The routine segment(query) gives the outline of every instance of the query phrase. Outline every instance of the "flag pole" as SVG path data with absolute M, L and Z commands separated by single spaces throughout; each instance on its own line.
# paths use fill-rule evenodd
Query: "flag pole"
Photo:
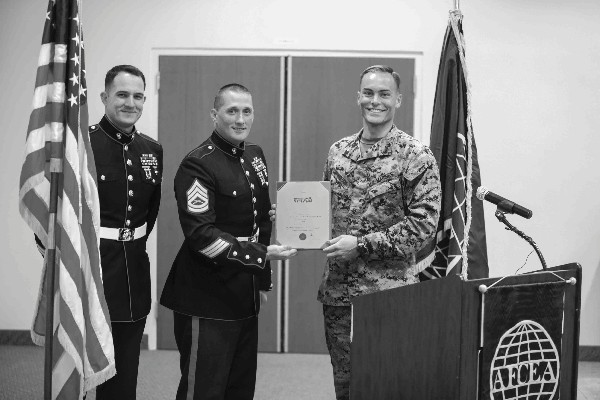
M 47 158 L 51 178 L 50 185 L 50 194 L 49 215 L 46 263 L 46 315 L 45 336 L 44 389 L 44 400 L 52 400 L 52 395 L 53 346 L 54 330 L 54 300 L 56 267 L 59 263 L 59 258 L 56 252 L 56 217 L 58 205 L 58 197 L 59 181 L 62 170 L 62 158 Z M 49 157 L 51 152 L 48 148 L 52 142 L 46 142 L 47 149 L 46 153 Z
M 459 10 L 460 12 L 460 0 L 454 0 L 455 8 L 454 6 L 455 10 Z

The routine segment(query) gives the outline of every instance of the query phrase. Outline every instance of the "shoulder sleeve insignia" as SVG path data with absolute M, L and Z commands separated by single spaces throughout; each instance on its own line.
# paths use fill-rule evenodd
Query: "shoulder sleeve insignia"
M 199 181 L 196 178 L 193 183 L 187 191 L 187 208 L 190 213 L 197 214 L 203 213 L 207 211 L 209 202 L 207 189 L 201 185 Z

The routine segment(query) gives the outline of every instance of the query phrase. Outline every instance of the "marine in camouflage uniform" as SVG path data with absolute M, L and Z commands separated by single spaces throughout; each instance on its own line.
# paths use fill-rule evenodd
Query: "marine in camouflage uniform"
M 416 254 L 428 241 L 433 239 L 438 222 L 441 196 L 440 180 L 436 162 L 429 148 L 394 126 L 392 120 L 389 124 L 389 131 L 367 150 L 361 147 L 364 130 L 338 141 L 331 146 L 324 172 L 324 180 L 330 181 L 332 198 L 332 238 L 348 235 L 355 240 L 356 246 L 352 257 L 329 257 L 318 293 L 318 299 L 323 305 L 326 339 L 334 372 L 334 381 L 337 399 L 349 399 L 350 363 L 351 302 L 354 297 L 418 282 L 418 273 L 430 264 L 431 259 L 416 263 Z

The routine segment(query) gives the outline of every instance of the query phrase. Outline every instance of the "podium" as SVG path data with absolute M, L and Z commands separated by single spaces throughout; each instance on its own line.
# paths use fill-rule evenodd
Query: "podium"
M 353 326 L 351 352 L 351 375 L 350 400 L 426 400 L 541 399 L 576 399 L 581 287 L 581 265 L 574 263 L 522 275 L 464 281 L 457 275 L 362 296 L 353 300 Z M 510 321 L 514 313 L 528 313 L 521 321 Z M 519 397 L 528 390 L 532 397 Z M 494 310 L 504 310 L 506 317 Z M 542 327 L 547 322 L 551 328 Z

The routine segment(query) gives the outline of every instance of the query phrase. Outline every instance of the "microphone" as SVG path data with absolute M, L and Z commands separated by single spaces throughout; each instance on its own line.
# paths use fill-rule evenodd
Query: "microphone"
M 500 211 L 502 211 L 513 214 L 516 214 L 524 218 L 528 219 L 532 217 L 532 211 L 522 206 L 504 198 L 490 191 L 484 186 L 480 186 L 477 190 L 476 197 L 481 200 L 486 200 L 490 202 L 499 206 Z

